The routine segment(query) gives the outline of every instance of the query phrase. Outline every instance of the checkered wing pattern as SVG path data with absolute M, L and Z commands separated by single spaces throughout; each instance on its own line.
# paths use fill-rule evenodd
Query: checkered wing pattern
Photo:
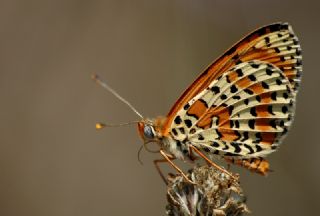
M 301 77 L 302 65 L 301 49 L 298 40 L 291 27 L 286 23 L 277 23 L 259 29 L 249 35 L 235 45 L 208 67 L 205 71 L 183 94 L 169 113 L 163 134 L 168 133 L 175 139 L 181 141 L 186 141 L 208 154 L 217 154 L 227 158 L 247 159 L 254 158 L 262 158 L 276 149 L 292 123 L 296 93 L 297 93 Z

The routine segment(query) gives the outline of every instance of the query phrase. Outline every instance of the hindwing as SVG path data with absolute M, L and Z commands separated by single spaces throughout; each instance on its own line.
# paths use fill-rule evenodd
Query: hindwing
M 298 89 L 302 71 L 302 60 L 300 44 L 298 38 L 294 33 L 291 26 L 287 23 L 275 23 L 256 30 L 241 40 L 228 50 L 208 67 L 187 89 L 177 101 L 168 114 L 167 119 L 164 125 L 162 133 L 166 136 L 173 128 L 173 122 L 179 112 L 191 101 L 202 93 L 209 85 L 213 85 L 221 75 L 225 73 L 235 66 L 244 63 L 252 61 L 260 61 L 271 64 L 276 69 L 284 76 L 287 78 L 288 84 L 294 97 Z M 199 109 L 204 109 L 203 104 L 198 103 Z
M 288 130 L 293 118 L 295 93 L 292 88 L 289 80 L 280 69 L 272 64 L 261 61 L 254 60 L 254 61 L 243 62 L 233 67 L 216 79 L 205 89 L 187 103 L 185 104 L 184 108 L 178 111 L 171 126 L 171 136 L 177 140 L 188 140 L 189 143 L 207 152 L 228 156 L 237 156 L 245 158 L 263 156 L 271 152 L 278 146 L 279 142 Z

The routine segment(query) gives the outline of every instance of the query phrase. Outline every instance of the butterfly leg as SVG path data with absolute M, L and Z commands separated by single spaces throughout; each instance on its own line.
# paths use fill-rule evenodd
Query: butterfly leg
M 192 150 L 196 153 L 201 157 L 208 163 L 212 166 L 219 170 L 220 171 L 230 176 L 232 179 L 237 181 L 238 179 L 225 169 L 216 164 L 208 158 L 200 151 L 195 147 L 195 146 L 191 145 L 189 146 L 191 150 Z
M 171 161 L 177 158 L 167 154 L 162 150 L 160 150 L 161 155 L 165 158 L 163 159 L 155 160 L 154 163 L 160 175 L 166 184 L 168 184 L 168 183 L 161 170 L 159 166 L 158 167 L 158 163 L 163 162 L 167 162 L 178 172 L 182 175 L 185 180 L 192 184 L 196 184 L 194 182 L 190 180 L 182 170 Z
M 164 175 L 159 166 L 159 163 L 167 162 L 167 160 L 165 159 L 158 159 L 153 161 L 156 168 L 162 179 L 165 183 L 167 186 L 168 184 L 168 183 L 165 177 L 164 176 Z

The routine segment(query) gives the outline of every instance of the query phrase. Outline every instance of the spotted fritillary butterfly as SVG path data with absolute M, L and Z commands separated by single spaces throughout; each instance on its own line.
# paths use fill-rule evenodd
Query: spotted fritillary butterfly
M 205 70 L 187 89 L 176 102 L 166 117 L 159 117 L 154 119 L 144 118 L 133 108 L 142 119 L 138 123 L 138 128 L 141 136 L 145 143 L 154 142 L 159 144 L 160 152 L 165 159 L 154 161 L 159 171 L 158 162 L 166 161 L 184 175 L 182 171 L 171 161 L 176 158 L 186 161 L 193 161 L 201 157 L 218 168 L 223 169 L 211 162 L 214 156 L 220 157 L 231 163 L 236 164 L 263 175 L 267 174 L 269 170 L 269 164 L 265 158 L 269 154 L 277 149 L 281 141 L 287 132 L 292 122 L 294 113 L 296 96 L 301 78 L 302 68 L 302 58 L 300 44 L 290 25 L 286 23 L 275 23 L 258 29 L 241 40 L 228 50 Z

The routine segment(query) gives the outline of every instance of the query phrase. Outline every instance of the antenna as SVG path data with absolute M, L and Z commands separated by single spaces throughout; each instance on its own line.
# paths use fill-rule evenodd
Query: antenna
M 121 101 L 124 103 L 133 111 L 142 119 L 143 117 L 129 102 L 122 97 L 113 89 L 105 83 L 104 82 L 100 80 L 99 76 L 95 74 L 93 74 L 92 77 L 93 80 L 99 85 L 105 89 L 110 92 Z M 96 124 L 96 128 L 99 129 L 100 129 L 107 125 L 97 123 L 99 124 Z M 100 126 L 97 127 L 97 125 L 100 125 Z M 123 124 L 125 125 L 128 123 Z M 101 126 L 103 127 L 100 127 Z
M 116 124 L 107 124 L 100 122 L 96 123 L 95 128 L 98 130 L 102 129 L 106 127 L 118 127 L 130 125 L 135 124 L 136 124 L 140 121 L 133 121 L 131 122 L 122 123 Z

